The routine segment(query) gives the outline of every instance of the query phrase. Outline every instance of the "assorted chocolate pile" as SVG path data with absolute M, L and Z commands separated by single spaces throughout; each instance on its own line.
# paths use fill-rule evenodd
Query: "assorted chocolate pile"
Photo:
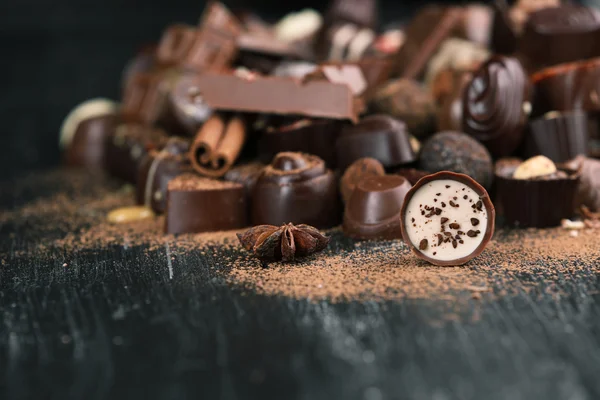
M 103 170 L 136 186 L 138 208 L 111 212 L 110 221 L 123 222 L 165 213 L 164 232 L 180 234 L 256 227 L 239 237 L 243 246 L 263 259 L 288 260 L 322 250 L 329 241 L 316 230 L 341 225 L 345 234 L 356 239 L 403 239 L 420 258 L 437 265 L 461 265 L 481 253 L 493 235 L 496 213 L 493 200 L 508 225 L 526 227 L 558 226 L 583 206 L 589 213 L 600 211 L 600 161 L 598 124 L 600 112 L 600 10 L 555 1 L 519 0 L 512 4 L 423 7 L 407 24 L 380 25 L 376 0 L 332 0 L 324 16 L 311 9 L 293 13 L 273 24 L 248 11 L 233 11 L 217 1 L 208 4 L 197 25 L 174 24 L 166 28 L 158 44 L 137 54 L 124 69 L 121 103 L 96 98 L 78 105 L 66 118 L 59 138 L 67 165 Z

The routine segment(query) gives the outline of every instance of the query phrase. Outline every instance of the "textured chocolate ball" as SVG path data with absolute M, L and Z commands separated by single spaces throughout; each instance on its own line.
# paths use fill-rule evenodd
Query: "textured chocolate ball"
M 486 188 L 490 188 L 493 178 L 493 162 L 490 154 L 484 146 L 468 135 L 460 132 L 447 131 L 438 133 L 431 137 L 424 145 L 421 151 L 420 162 L 420 168 L 431 173 L 442 171 L 449 171 L 466 174 L 470 176 Z

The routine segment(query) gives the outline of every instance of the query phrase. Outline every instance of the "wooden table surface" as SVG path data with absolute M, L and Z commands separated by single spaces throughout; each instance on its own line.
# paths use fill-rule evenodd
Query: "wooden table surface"
M 206 257 L 193 252 L 181 254 L 171 263 L 164 248 L 150 248 L 146 245 L 73 248 L 55 245 L 70 229 L 63 215 L 39 211 L 30 205 L 61 193 L 71 199 L 100 196 L 103 192 L 119 190 L 119 184 L 103 177 L 78 174 L 89 188 L 83 191 L 70 185 L 74 173 L 55 170 L 0 184 L 0 399 L 241 399 L 245 398 L 304 399 L 571 399 L 576 400 L 600 398 L 600 245 L 597 257 L 575 260 L 571 276 L 522 273 L 500 282 L 481 298 L 462 302 L 454 318 L 443 318 L 452 300 L 429 298 L 407 298 L 333 301 L 327 299 L 311 300 L 254 292 L 233 285 L 213 271 L 219 268 L 220 257 Z M 333 236 L 334 246 L 346 246 L 348 241 L 339 232 Z M 551 283 L 556 291 L 542 290 Z M 545 268 L 538 258 L 536 268 Z

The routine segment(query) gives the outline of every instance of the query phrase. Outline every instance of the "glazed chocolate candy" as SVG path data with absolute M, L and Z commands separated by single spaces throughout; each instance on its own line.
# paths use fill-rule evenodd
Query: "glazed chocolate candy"
M 192 173 L 179 175 L 168 183 L 167 212 L 165 223 L 165 233 L 173 234 L 184 233 L 193 233 L 236 229 L 247 226 L 246 200 L 242 184 L 201 177 Z
M 420 155 L 420 169 L 431 173 L 443 171 L 451 171 L 466 174 L 470 176 L 485 187 L 490 188 L 493 180 L 493 164 L 491 156 L 484 146 L 471 137 L 463 133 L 450 131 L 439 133 L 430 138 L 422 147 Z
M 404 123 L 386 115 L 373 115 L 363 119 L 360 123 L 348 126 L 343 130 L 336 143 L 337 166 L 344 169 L 359 158 L 368 157 L 378 159 L 386 168 L 411 163 L 417 159 L 410 142 L 410 136 Z
M 403 177 L 396 175 L 372 176 L 360 181 L 352 192 L 345 208 L 343 230 L 346 235 L 358 239 L 393 239 L 401 237 L 400 218 L 400 212 L 407 193 L 411 187 L 410 183 Z
M 189 140 L 177 137 L 170 137 L 163 149 L 150 151 L 142 160 L 139 167 L 139 173 L 137 181 L 136 194 L 137 202 L 151 208 L 155 213 L 163 213 L 166 209 L 168 182 L 177 176 L 193 171 L 188 155 L 190 144 Z
M 383 165 L 377 160 L 373 158 L 362 158 L 357 160 L 346 169 L 341 179 L 340 186 L 340 190 L 344 204 L 348 201 L 357 184 L 363 180 L 373 176 L 381 176 L 385 175 L 385 170 Z
M 332 227 L 339 223 L 341 207 L 339 201 L 337 183 L 334 173 L 326 168 L 323 160 L 313 155 L 300 153 L 284 152 L 277 155 L 269 166 L 265 167 L 255 186 L 252 198 L 251 213 L 252 225 L 259 225 L 265 224 L 278 226 L 289 223 L 298 224 L 303 223 L 320 228 Z
M 493 155 L 498 157 L 510 155 L 521 143 L 528 116 L 531 110 L 529 80 L 519 61 L 513 58 L 501 56 L 494 56 L 478 70 L 464 92 L 463 103 L 463 128 L 465 132 L 483 143 Z
M 444 266 L 462 265 L 481 254 L 493 235 L 495 223 L 495 209 L 485 189 L 467 175 L 444 171 L 423 178 L 408 192 L 401 213 L 402 237 L 418 257 L 435 265 Z

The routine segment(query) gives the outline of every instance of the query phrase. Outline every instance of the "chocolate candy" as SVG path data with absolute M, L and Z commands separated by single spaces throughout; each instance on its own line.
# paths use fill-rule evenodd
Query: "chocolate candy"
M 152 150 L 144 157 L 140 163 L 136 189 L 136 198 L 138 204 L 142 204 L 150 208 L 157 213 L 162 213 L 166 210 L 168 182 L 177 176 L 194 171 L 190 164 L 188 154 L 190 146 L 189 140 L 177 137 L 170 137 L 166 144 L 161 150 Z
M 563 4 L 558 7 L 545 8 L 531 14 L 526 24 L 523 36 L 518 45 L 518 52 L 528 70 L 533 72 L 543 67 L 600 56 L 600 46 L 596 45 L 600 37 L 600 11 L 592 8 L 571 4 Z
M 561 220 L 572 216 L 575 197 L 580 179 L 579 173 L 567 170 L 561 170 L 557 172 L 540 176 L 530 175 L 535 176 L 529 179 L 519 179 L 513 176 L 520 164 L 513 161 L 505 162 L 499 160 L 496 166 L 496 187 L 498 198 L 506 220 L 507 224 L 518 227 L 536 227 L 540 228 L 556 226 L 560 226 Z
M 252 162 L 247 164 L 241 164 L 230 169 L 224 176 L 225 181 L 235 182 L 243 185 L 249 197 L 253 191 L 257 181 L 265 166 L 264 164 L 257 162 Z
M 290 222 L 295 224 L 304 223 L 320 228 L 332 227 L 339 223 L 341 209 L 338 196 L 337 183 L 334 173 L 330 170 L 326 169 L 324 161 L 317 157 L 309 154 L 285 152 L 277 155 L 269 166 L 265 167 L 255 186 L 252 198 L 251 215 L 252 224 L 257 225 L 266 224 L 279 226 Z
M 363 180 L 372 176 L 381 176 L 385 175 L 385 170 L 383 165 L 377 160 L 373 158 L 362 158 L 357 160 L 346 169 L 341 179 L 340 186 L 340 190 L 343 202 L 346 203 L 349 199 L 357 184 Z
M 351 237 L 359 239 L 395 239 L 401 237 L 400 220 L 400 211 L 406 195 L 411 187 L 410 183 L 401 176 L 393 175 L 372 176 L 358 182 L 346 204 L 344 216 L 343 229 L 345 234 Z
M 551 111 L 569 111 L 576 110 L 595 111 L 600 110 L 600 99 L 598 95 L 600 79 L 600 58 L 559 65 L 544 69 L 533 75 L 531 79 L 534 85 L 533 115 L 538 116 Z
M 176 66 L 182 63 L 189 51 L 196 37 L 197 32 L 195 27 L 182 24 L 175 24 L 170 26 L 164 31 L 156 52 L 156 57 L 159 64 L 162 68 L 166 68 Z
M 529 125 L 529 130 L 526 142 L 527 155 L 531 156 L 539 154 L 543 155 L 558 163 L 565 162 L 574 158 L 579 155 L 586 155 L 588 151 L 589 133 L 591 129 L 587 115 L 583 110 L 563 113 L 559 112 L 550 112 L 541 117 L 531 121 Z
M 246 129 L 243 121 L 240 117 L 236 117 L 226 120 L 220 116 L 216 115 L 208 120 L 201 128 L 193 142 L 189 155 L 192 165 L 197 172 L 204 176 L 217 177 L 223 176 L 231 167 L 238 157 L 246 140 Z
M 59 144 L 64 154 L 64 160 L 67 165 L 72 166 L 84 167 L 92 169 L 103 169 L 105 165 L 105 146 L 110 137 L 114 132 L 118 120 L 116 103 L 105 99 L 93 99 L 80 104 L 67 115 L 60 129 L 60 140 Z
M 423 178 L 407 193 L 401 212 L 402 237 L 416 255 L 427 262 L 440 266 L 452 266 L 464 264 L 481 254 L 493 236 L 495 225 L 495 209 L 485 189 L 467 175 L 444 171 Z
M 422 147 L 419 162 L 420 168 L 431 173 L 442 171 L 449 171 L 466 174 L 470 176 L 482 185 L 487 188 L 491 187 L 493 176 L 493 164 L 491 156 L 484 146 L 469 136 L 463 133 L 450 131 L 439 133 L 430 138 Z
M 399 119 L 406 123 L 409 131 L 418 138 L 423 138 L 435 132 L 436 122 L 436 107 L 434 99 L 430 91 L 416 81 L 408 79 L 400 79 L 389 82 L 380 88 L 374 95 L 370 105 L 375 111 L 386 114 Z
M 343 125 L 338 121 L 332 120 L 310 119 L 300 119 L 286 125 L 274 127 L 269 125 L 259 140 L 259 151 L 260 157 L 263 162 L 270 163 L 273 158 L 276 154 L 284 151 L 301 152 L 315 155 L 323 159 L 328 166 L 335 166 L 336 162 L 335 144 Z
M 393 171 L 393 173 L 403 177 L 409 181 L 411 185 L 415 185 L 419 180 L 429 174 L 428 172 L 412 168 L 401 168 Z
M 463 127 L 464 131 L 485 144 L 489 151 L 495 156 L 505 156 L 510 154 L 518 147 L 522 140 L 525 124 L 531 108 L 529 82 L 519 61 L 513 58 L 501 56 L 494 56 L 477 71 L 465 91 L 463 101 Z
M 377 159 L 386 167 L 391 167 L 410 163 L 416 160 L 416 155 L 411 147 L 410 136 L 404 123 L 386 115 L 373 115 L 363 119 L 360 123 L 345 127 L 339 137 L 336 144 L 337 164 L 343 170 L 359 158 L 370 157 Z
M 115 129 L 106 146 L 106 166 L 108 171 L 111 175 L 119 178 L 131 183 L 136 183 L 138 176 L 138 170 L 140 163 L 148 152 L 152 150 L 159 150 L 163 148 L 167 141 L 167 136 L 165 132 L 159 129 L 154 129 L 140 124 L 130 123 L 121 123 Z
M 170 107 L 177 122 L 183 131 L 190 135 L 196 134 L 202 125 L 211 115 L 213 111 L 204 101 L 198 85 L 196 75 L 189 74 L 185 74 L 178 77 L 170 91 L 169 96 L 169 101 Z
M 582 156 L 579 156 L 565 165 L 569 168 L 578 171 L 580 175 L 580 181 L 577 190 L 575 204 L 577 210 L 582 206 L 586 206 L 593 212 L 600 212 L 600 160 L 590 158 Z
M 396 69 L 399 75 L 404 78 L 417 79 L 423 75 L 426 65 L 444 40 L 452 35 L 453 31 L 459 26 L 462 18 L 462 10 L 454 7 L 429 6 L 422 9 L 413 19 L 406 30 L 406 40 L 396 57 Z
M 243 76 L 225 73 L 207 73 L 199 76 L 199 87 L 204 99 L 208 106 L 216 110 L 230 110 L 244 112 L 264 113 L 284 115 L 298 115 L 310 117 L 325 117 L 333 119 L 349 119 L 356 122 L 365 105 L 355 99 L 350 87 L 345 84 L 337 84 L 322 80 L 318 80 L 302 83 L 293 79 L 274 77 L 261 77 L 255 74 L 250 74 Z
M 202 177 L 189 173 L 177 177 L 170 181 L 168 185 L 167 212 L 165 220 L 165 233 L 171 234 L 190 233 L 238 229 L 247 226 L 246 201 L 243 185 L 237 183 L 217 180 Z

